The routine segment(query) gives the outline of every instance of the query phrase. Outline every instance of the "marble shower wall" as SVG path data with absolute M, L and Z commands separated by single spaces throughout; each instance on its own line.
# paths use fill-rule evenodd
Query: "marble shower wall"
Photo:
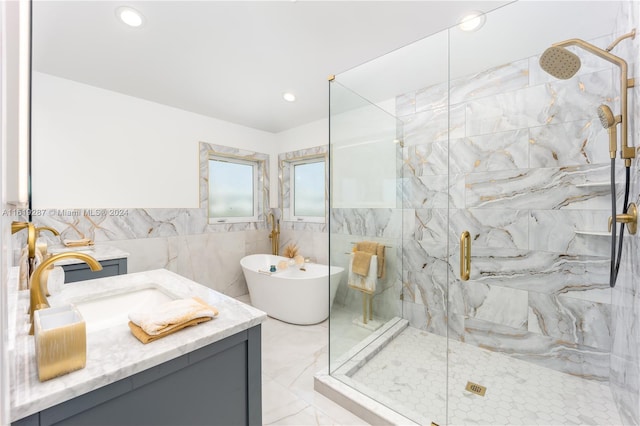
M 612 311 L 611 388 L 621 416 L 625 424 L 640 425 L 640 293 L 637 289 L 640 285 L 640 262 L 638 256 L 640 248 L 640 234 L 633 236 L 626 235 L 623 247 L 622 263 L 616 286 L 612 292 Z M 616 20 L 616 32 L 622 34 L 628 32 L 632 28 L 637 28 L 640 23 L 640 8 L 638 2 L 624 2 Z M 640 89 L 637 85 L 629 91 L 629 145 L 640 146 L 640 125 L 636 118 L 640 109 Z M 627 40 L 616 48 L 616 53 L 629 61 L 629 76 L 638 78 L 640 70 L 637 59 L 640 48 L 640 42 L 637 37 L 632 40 Z M 630 201 L 638 204 L 640 200 L 640 162 L 636 159 L 632 163 Z
M 609 362 L 613 338 L 612 295 L 608 282 L 610 237 L 588 233 L 607 231 L 607 219 L 610 214 L 608 137 L 595 112 L 601 103 L 614 104 L 617 94 L 611 65 L 592 56 L 576 51 L 584 62 L 579 75 L 567 81 L 556 80 L 540 69 L 537 57 L 527 58 L 477 74 L 397 97 L 397 114 L 404 123 L 402 186 L 404 212 L 403 253 L 403 315 L 415 327 L 506 354 L 578 376 L 605 381 L 609 380 Z M 472 237 L 472 265 L 470 281 L 459 281 L 459 237 L 467 229 Z M 604 47 L 614 39 L 613 35 L 590 41 Z
M 350 254 L 355 243 L 362 241 L 375 241 L 386 246 L 385 250 L 386 276 L 378 281 L 373 299 L 373 315 L 375 320 L 382 322 L 401 315 L 402 307 L 400 299 L 402 276 L 402 210 L 389 208 L 370 209 L 366 208 L 356 209 L 331 209 L 330 254 L 331 265 L 341 266 L 345 269 L 333 303 L 341 305 L 353 313 L 354 319 L 362 317 L 362 294 L 358 291 L 349 288 L 347 284 L 347 272 L 349 268 Z

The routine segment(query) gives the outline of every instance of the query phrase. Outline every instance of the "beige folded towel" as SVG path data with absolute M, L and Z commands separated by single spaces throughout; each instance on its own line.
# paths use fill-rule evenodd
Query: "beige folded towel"
M 363 276 L 367 276 L 369 273 L 369 269 L 371 264 L 371 260 L 372 254 L 364 251 L 357 251 L 353 253 L 352 266 L 352 272 L 359 275 Z
M 377 256 L 377 274 L 378 278 L 384 278 L 386 271 L 385 252 L 385 248 L 384 244 L 380 244 L 376 242 L 368 241 L 363 241 L 356 244 L 356 250 L 366 252 Z
M 147 334 L 151 336 L 158 335 L 171 331 L 177 328 L 182 328 L 187 322 L 204 317 L 212 318 L 219 314 L 217 309 L 209 305 L 200 298 L 194 297 L 187 299 L 180 299 L 171 301 L 158 306 L 146 312 L 133 312 L 129 313 L 129 320 L 133 323 L 138 326 Z
M 93 240 L 89 238 L 83 238 L 75 240 L 65 239 L 62 241 L 64 246 L 69 247 L 76 247 L 89 246 L 94 244 Z

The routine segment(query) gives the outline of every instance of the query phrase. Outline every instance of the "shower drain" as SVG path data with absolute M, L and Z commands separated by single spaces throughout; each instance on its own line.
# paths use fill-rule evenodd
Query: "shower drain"
M 486 392 L 486 387 L 480 385 L 475 383 L 469 382 L 468 382 L 465 389 L 466 390 L 472 393 L 482 396 L 484 396 Z

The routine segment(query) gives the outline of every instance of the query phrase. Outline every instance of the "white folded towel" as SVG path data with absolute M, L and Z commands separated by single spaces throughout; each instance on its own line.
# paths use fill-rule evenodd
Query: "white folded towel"
M 63 268 L 59 266 L 55 266 L 49 273 L 47 284 L 47 288 L 49 293 L 53 294 L 57 294 L 63 289 L 65 278 L 65 273 Z
M 19 265 L 19 290 L 25 290 L 29 289 L 29 264 L 28 249 L 25 245 L 21 251 L 21 253 L 18 265 Z M 43 256 L 39 249 L 35 249 L 35 256 L 33 266 L 33 271 L 43 260 Z
M 129 320 L 141 328 L 149 335 L 156 335 L 170 330 L 184 323 L 197 318 L 208 317 L 214 318 L 218 313 L 217 310 L 200 299 L 196 298 L 174 300 L 160 305 L 144 312 L 133 312 L 129 313 Z
M 371 256 L 370 266 L 367 275 L 363 276 L 353 272 L 354 253 L 351 252 L 349 266 L 348 285 L 353 288 L 370 293 L 375 292 L 377 280 L 377 256 L 375 255 Z

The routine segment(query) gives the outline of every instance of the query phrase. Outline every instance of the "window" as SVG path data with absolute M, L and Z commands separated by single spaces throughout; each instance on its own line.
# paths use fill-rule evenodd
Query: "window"
M 258 220 L 258 162 L 212 155 L 209 159 L 209 192 L 208 202 L 210 223 L 235 222 L 253 222 Z
M 325 201 L 326 197 L 325 176 L 325 163 L 324 158 L 313 158 L 309 159 L 291 162 L 290 169 L 291 174 L 290 179 L 291 188 L 290 192 L 291 220 L 297 221 L 320 222 L 325 222 Z

